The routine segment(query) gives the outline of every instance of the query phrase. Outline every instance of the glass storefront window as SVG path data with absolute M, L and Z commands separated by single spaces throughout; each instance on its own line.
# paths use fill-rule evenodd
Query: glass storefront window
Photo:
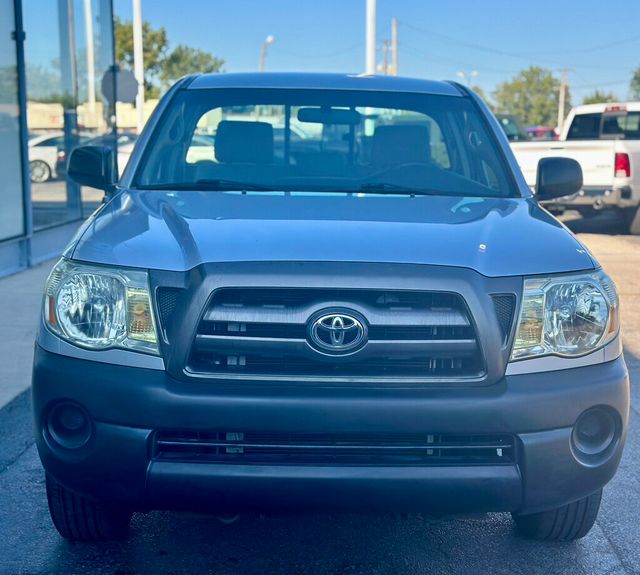
M 16 47 L 12 34 L 15 28 L 14 0 L 0 0 L 0 171 L 2 178 L 0 189 L 0 197 L 2 204 L 0 211 L 0 240 L 16 237 L 24 234 L 24 201 L 22 181 L 21 137 L 20 130 L 18 88 L 18 73 Z
M 66 177 L 66 163 L 72 149 L 78 145 L 89 143 L 115 146 L 115 116 L 113 110 L 101 95 L 101 81 L 104 74 L 113 64 L 113 34 L 111 0 L 36 0 L 32 2 L 23 2 L 24 26 L 27 33 L 25 48 L 27 95 L 27 121 L 30 133 L 29 152 L 34 230 L 40 229 L 83 219 L 98 206 L 102 198 L 100 190 L 81 189 Z

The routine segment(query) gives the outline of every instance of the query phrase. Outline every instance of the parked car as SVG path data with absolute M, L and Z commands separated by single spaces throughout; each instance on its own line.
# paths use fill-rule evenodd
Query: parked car
M 47 280 L 33 369 L 33 422 L 54 526 L 67 539 L 91 541 L 123 536 L 133 512 L 160 509 L 206 511 L 224 515 L 257 510 L 332 510 L 458 513 L 510 511 L 523 535 L 543 540 L 570 540 L 584 536 L 595 522 L 604 485 L 613 477 L 620 461 L 628 423 L 629 378 L 622 354 L 616 287 L 586 247 L 536 202 L 577 192 L 583 180 L 578 162 L 567 158 L 544 158 L 538 167 L 537 198 L 533 198 L 498 123 L 480 99 L 467 88 L 451 83 L 382 76 L 262 73 L 195 75 L 180 80 L 163 98 L 137 143 L 122 177 L 116 182 L 112 150 L 94 146 L 78 147 L 71 155 L 68 174 L 80 184 L 105 189 L 106 200 L 75 236 Z M 274 153 L 274 125 L 257 119 L 265 106 L 273 116 L 321 127 L 326 149 L 295 148 L 303 139 L 290 138 L 281 157 Z M 205 113 L 217 119 L 214 158 L 191 161 L 187 157 L 194 128 Z M 235 105 L 252 108 L 247 120 L 229 120 L 225 111 Z
M 64 137 L 62 132 L 55 132 L 38 135 L 31 135 L 28 141 L 29 161 L 30 178 L 33 183 L 43 183 L 51 179 L 57 178 L 56 162 L 58 151 L 64 144 Z
M 527 182 L 532 188 L 535 184 L 539 159 L 554 156 L 573 158 L 580 163 L 584 176 L 584 184 L 578 192 L 569 196 L 557 199 L 546 205 L 549 209 L 559 212 L 569 209 L 578 210 L 585 218 L 604 210 L 614 211 L 628 233 L 640 234 L 640 213 L 638 207 L 640 203 L 640 102 L 583 105 L 572 109 L 565 123 L 558 142 L 536 142 L 525 145 L 514 143 L 512 147 Z
M 537 141 L 543 141 L 556 140 L 558 139 L 558 135 L 554 127 L 536 126 L 528 126 L 525 130 L 530 140 Z
M 516 116 L 511 114 L 496 114 L 496 117 L 507 137 L 510 142 L 517 142 L 528 141 L 530 138 L 529 134 L 523 128 L 520 122 Z

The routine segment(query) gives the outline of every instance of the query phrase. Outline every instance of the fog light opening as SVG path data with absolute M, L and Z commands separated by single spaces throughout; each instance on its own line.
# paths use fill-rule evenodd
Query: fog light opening
M 55 405 L 51 408 L 48 414 L 47 419 L 46 429 L 52 441 L 56 444 L 66 449 L 78 449 L 87 444 L 91 437 L 92 433 L 92 427 L 90 418 L 87 412 L 78 404 L 71 402 L 63 402 Z
M 611 410 L 601 407 L 596 407 L 583 412 L 575 423 L 572 433 L 572 444 L 577 456 L 586 459 L 590 464 L 595 459 L 600 459 L 609 453 L 617 439 L 618 433 L 617 420 Z

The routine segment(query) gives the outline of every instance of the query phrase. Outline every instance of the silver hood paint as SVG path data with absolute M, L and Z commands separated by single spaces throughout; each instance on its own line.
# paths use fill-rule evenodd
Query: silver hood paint
M 327 261 L 425 264 L 471 268 L 488 277 L 558 273 L 593 269 L 596 263 L 583 245 L 561 224 L 532 200 L 524 198 L 499 198 L 487 199 L 440 196 L 387 196 L 379 195 L 251 193 L 225 192 L 176 192 L 131 190 L 121 192 L 92 216 L 79 231 L 64 254 L 73 259 L 102 264 L 175 271 L 185 271 L 206 262 L 261 261 Z

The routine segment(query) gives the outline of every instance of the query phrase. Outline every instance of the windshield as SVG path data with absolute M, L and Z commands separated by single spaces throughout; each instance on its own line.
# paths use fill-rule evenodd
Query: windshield
M 134 177 L 134 187 L 146 189 L 257 190 L 330 192 L 355 191 L 366 193 L 415 193 L 497 197 L 518 196 L 495 138 L 471 100 L 463 97 L 357 91 L 308 90 L 194 90 L 180 91 L 163 115 L 150 140 Z

